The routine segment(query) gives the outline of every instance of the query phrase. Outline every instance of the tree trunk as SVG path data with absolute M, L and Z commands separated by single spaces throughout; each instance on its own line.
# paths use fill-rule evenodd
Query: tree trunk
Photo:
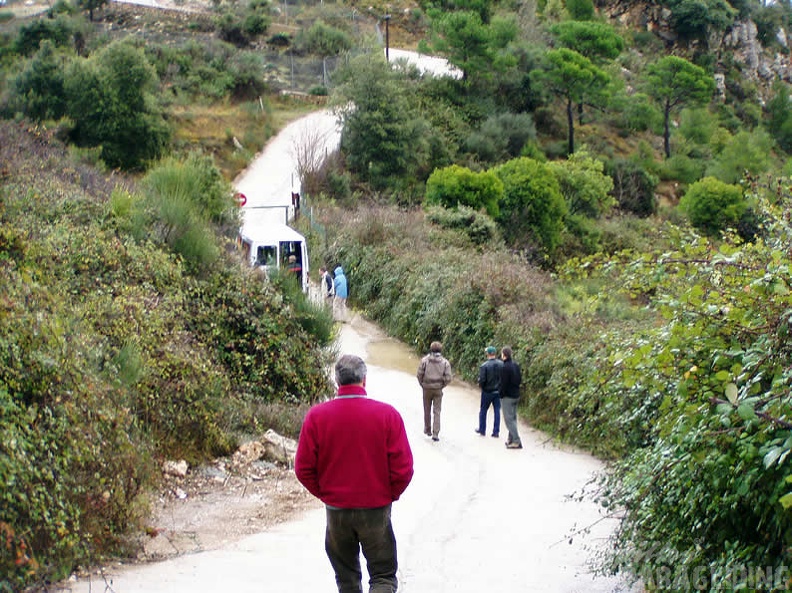
M 664 112 L 664 145 L 665 155 L 667 159 L 671 157 L 670 144 L 670 105 L 666 104 Z
M 567 106 L 568 135 L 568 154 L 570 155 L 574 153 L 574 122 L 573 103 L 571 99 L 568 99 Z

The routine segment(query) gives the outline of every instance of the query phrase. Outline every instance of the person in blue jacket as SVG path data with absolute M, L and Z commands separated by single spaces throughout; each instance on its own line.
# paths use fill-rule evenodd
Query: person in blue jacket
M 341 266 L 337 266 L 334 271 L 334 289 L 335 293 L 333 311 L 335 319 L 343 322 L 347 322 L 347 311 L 346 302 L 348 295 L 348 285 L 346 277 Z

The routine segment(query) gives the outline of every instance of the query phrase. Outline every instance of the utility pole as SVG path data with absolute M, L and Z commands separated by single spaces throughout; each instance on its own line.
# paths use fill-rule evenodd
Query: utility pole
M 389 13 L 384 16 L 386 32 L 385 41 L 386 48 L 385 49 L 386 61 L 389 62 L 389 23 L 391 16 Z

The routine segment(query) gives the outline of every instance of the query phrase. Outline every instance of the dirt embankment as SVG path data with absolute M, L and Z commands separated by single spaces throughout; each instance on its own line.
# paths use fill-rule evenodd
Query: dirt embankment
M 232 467 L 228 461 L 218 460 L 214 464 L 190 469 L 185 477 L 166 476 L 165 484 L 153 504 L 153 513 L 146 528 L 146 536 L 137 560 L 143 562 L 156 561 L 185 554 L 216 549 L 247 536 L 264 531 L 295 516 L 301 512 L 316 505 L 316 501 L 297 481 L 292 470 L 263 462 L 254 462 L 242 467 Z

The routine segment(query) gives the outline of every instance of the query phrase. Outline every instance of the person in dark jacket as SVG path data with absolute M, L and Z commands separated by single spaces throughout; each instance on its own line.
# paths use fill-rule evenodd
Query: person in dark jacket
M 334 571 L 339 593 L 362 593 L 360 555 L 361 550 L 366 560 L 369 577 L 369 593 L 395 593 L 398 587 L 396 542 L 391 521 L 391 504 L 401 496 L 413 477 L 413 457 L 402 418 L 397 410 L 389 404 L 368 398 L 366 390 L 366 365 L 360 357 L 348 354 L 340 357 L 335 366 L 335 376 L 339 391 L 334 399 L 314 406 L 307 412 L 301 431 L 295 458 L 295 475 L 308 491 L 326 505 L 325 549 Z
M 488 410 L 491 405 L 494 410 L 494 423 L 492 437 L 498 437 L 500 425 L 500 399 L 499 394 L 501 370 L 504 362 L 497 358 L 497 349 L 493 346 L 488 346 L 485 350 L 487 359 L 479 368 L 478 383 L 481 389 L 481 397 L 479 417 L 479 425 L 475 431 L 482 436 L 486 436 L 486 425 Z
M 430 344 L 430 352 L 421 359 L 416 375 L 423 392 L 424 424 L 424 434 L 431 437 L 433 441 L 439 441 L 441 405 L 442 405 L 443 389 L 452 381 L 452 373 L 449 361 L 442 356 L 442 343 L 435 341 Z
M 503 361 L 501 372 L 499 393 L 504 421 L 508 431 L 508 439 L 505 446 L 510 449 L 521 449 L 522 447 L 517 425 L 517 408 L 520 397 L 521 373 L 520 366 L 512 360 L 512 348 L 504 347 L 501 352 L 501 357 Z

